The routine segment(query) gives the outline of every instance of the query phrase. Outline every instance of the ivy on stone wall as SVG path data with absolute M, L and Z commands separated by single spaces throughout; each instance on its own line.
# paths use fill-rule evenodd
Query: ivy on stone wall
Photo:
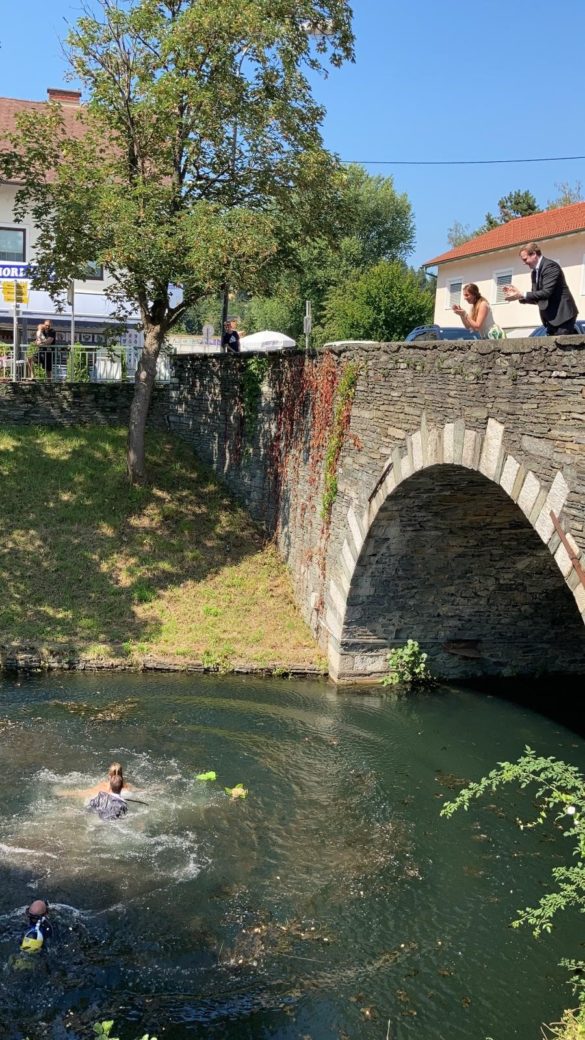
M 259 408 L 262 396 L 262 385 L 269 366 L 269 357 L 262 355 L 247 357 L 242 371 L 241 388 L 241 393 L 244 427 L 246 442 L 249 447 L 257 430 L 258 422 Z
M 351 362 L 344 368 L 339 382 L 332 427 L 329 437 L 325 453 L 324 483 L 321 510 L 321 517 L 327 526 L 330 522 L 332 509 L 338 493 L 337 468 L 346 433 L 350 423 L 352 406 L 356 388 L 359 371 L 359 367 L 355 362 Z

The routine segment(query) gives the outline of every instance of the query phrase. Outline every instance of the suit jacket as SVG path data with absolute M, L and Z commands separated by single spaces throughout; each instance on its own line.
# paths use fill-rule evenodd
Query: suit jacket
M 567 285 L 563 271 L 557 262 L 543 256 L 540 265 L 538 272 L 532 270 L 532 288 L 520 302 L 538 304 L 543 324 L 558 326 L 567 324 L 577 318 L 578 308 Z

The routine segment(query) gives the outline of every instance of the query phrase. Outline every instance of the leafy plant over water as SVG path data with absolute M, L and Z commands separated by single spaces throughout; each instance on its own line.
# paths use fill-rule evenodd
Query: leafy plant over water
M 585 1040 L 585 1023 L 579 1010 L 575 1011 L 571 1009 L 565 1011 L 558 1023 L 553 1023 L 544 1027 L 543 1032 L 543 1037 L 547 1040 Z
M 468 810 L 472 802 L 487 793 L 491 794 L 510 783 L 522 789 L 534 787 L 537 809 L 534 818 L 527 820 L 517 818 L 517 824 L 522 831 L 549 823 L 562 829 L 562 834 L 572 842 L 574 862 L 570 865 L 553 867 L 551 873 L 553 884 L 551 890 L 544 895 L 535 906 L 522 909 L 512 924 L 515 929 L 524 924 L 531 925 L 534 937 L 552 932 L 554 916 L 561 910 L 572 909 L 585 914 L 585 778 L 578 768 L 556 758 L 539 756 L 528 746 L 516 762 L 502 762 L 485 777 L 461 790 L 455 799 L 446 803 L 441 810 L 441 816 L 450 817 L 459 809 Z M 572 973 L 571 983 L 579 998 L 579 1008 L 576 1013 L 566 1012 L 561 1022 L 551 1027 L 552 1037 L 567 1040 L 582 1040 L 585 1036 L 585 961 L 564 959 L 560 963 Z
M 113 1019 L 101 1022 L 96 1022 L 93 1027 L 93 1031 L 96 1038 L 107 1038 L 107 1040 L 119 1040 L 119 1038 L 112 1036 L 111 1031 L 114 1024 Z M 148 1034 L 144 1034 L 140 1040 L 157 1040 L 157 1038 Z
M 421 648 L 418 642 L 409 638 L 404 646 L 395 648 L 389 652 L 387 659 L 389 670 L 389 674 L 380 680 L 383 686 L 406 684 L 414 685 L 431 683 L 433 679 L 427 664 L 428 655 Z

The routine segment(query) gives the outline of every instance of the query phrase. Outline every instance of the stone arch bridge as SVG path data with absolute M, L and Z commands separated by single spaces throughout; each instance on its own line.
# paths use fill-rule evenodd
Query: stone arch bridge
M 447 678 L 489 674 L 577 673 L 585 670 L 585 342 L 575 337 L 557 341 L 550 339 L 402 344 L 353 343 L 332 345 L 311 360 L 297 353 L 263 361 L 261 396 L 254 409 L 244 391 L 249 357 L 180 360 L 169 408 L 170 425 L 197 448 L 255 515 L 274 530 L 290 567 L 298 603 L 328 657 L 330 673 L 335 680 L 365 680 L 385 672 L 388 650 L 414 637 L 428 651 L 433 671 Z M 323 475 L 328 448 L 333 454 L 336 486 L 329 521 L 323 518 Z M 343 374 L 352 371 L 357 378 L 353 402 L 340 400 Z M 334 432 L 334 408 L 344 415 Z

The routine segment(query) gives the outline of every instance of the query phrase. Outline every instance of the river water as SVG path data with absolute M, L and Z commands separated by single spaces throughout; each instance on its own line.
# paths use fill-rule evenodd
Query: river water
M 560 957 L 583 955 L 576 920 L 567 914 L 552 935 L 536 942 L 527 929 L 510 929 L 515 912 L 544 894 L 551 867 L 570 858 L 571 845 L 555 832 L 518 832 L 514 817 L 531 811 L 530 799 L 508 796 L 479 803 L 476 811 L 442 820 L 439 808 L 466 780 L 479 778 L 499 760 L 517 757 L 526 744 L 585 768 L 585 742 L 580 735 L 526 707 L 480 692 L 444 687 L 399 700 L 376 691 L 340 692 L 323 682 L 157 675 L 97 674 L 23 679 L 0 682 L 0 1016 L 0 1035 L 7 1040 L 90 1036 L 93 1021 L 115 1018 L 114 1035 L 133 1040 L 148 1030 L 161 1040 L 293 1038 L 317 1040 L 528 1040 L 572 1003 Z M 82 799 L 61 792 L 97 783 L 113 759 L 122 760 L 135 800 L 124 820 L 106 824 L 84 810 Z M 31 964 L 17 956 L 26 905 L 39 896 L 49 899 L 55 934 L 50 948 Z M 232 800 L 223 789 L 241 783 L 249 790 L 247 799 Z M 216 782 L 197 781 L 197 772 L 216 771 Z

